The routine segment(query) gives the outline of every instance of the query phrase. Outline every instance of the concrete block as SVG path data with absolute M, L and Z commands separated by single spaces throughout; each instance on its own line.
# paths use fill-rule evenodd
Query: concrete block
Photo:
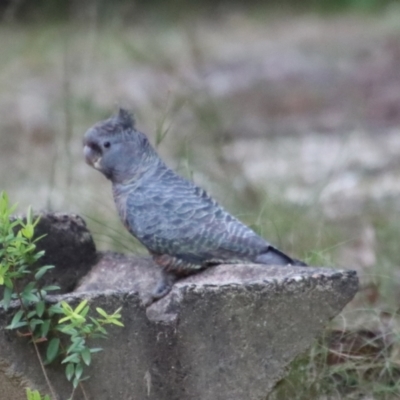
M 106 289 L 93 278 L 86 281 L 86 292 L 83 283 L 76 293 L 54 296 L 51 300 L 66 299 L 74 303 L 87 297 L 93 307 L 101 307 L 111 312 L 122 305 L 124 328 L 112 328 L 109 340 L 94 343 L 104 348 L 104 352 L 96 354 L 89 372 L 91 378 L 84 384 L 90 399 L 162 400 L 264 400 L 277 381 L 284 376 L 286 367 L 298 354 L 306 350 L 331 318 L 338 314 L 357 292 L 358 280 L 354 272 L 320 268 L 270 267 L 259 265 L 221 265 L 178 282 L 169 295 L 147 308 L 142 305 L 141 298 L 157 278 L 157 272 L 149 261 L 136 265 L 133 279 L 119 291 Z M 0 386 L 7 385 L 7 393 L 0 395 L 1 400 L 21 400 L 22 386 L 27 385 L 47 391 L 31 345 L 25 339 L 3 329 L 10 314 L 0 314 Z M 69 385 L 64 378 L 63 369 L 51 367 L 49 373 L 54 386 L 63 400 L 70 395 Z M 120 268 L 126 272 L 132 259 L 117 256 L 125 266 Z M 109 254 L 114 263 L 114 271 L 118 271 L 118 262 Z M 119 286 L 114 278 L 112 287 Z M 103 258 L 103 271 L 107 265 Z M 76 400 L 83 398 L 77 393 Z

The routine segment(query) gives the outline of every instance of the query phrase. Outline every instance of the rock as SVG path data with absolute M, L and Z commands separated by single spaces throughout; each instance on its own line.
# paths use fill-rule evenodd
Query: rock
M 138 293 L 141 300 L 145 303 L 148 299 L 149 295 L 154 289 L 161 278 L 161 270 L 154 262 L 151 257 L 145 257 L 128 255 L 112 252 L 99 252 L 97 262 L 88 274 L 82 278 L 74 292 L 87 292 L 98 291 L 103 292 L 107 290 L 130 291 Z
M 60 286 L 60 293 L 67 293 L 72 291 L 75 287 L 78 281 L 90 271 L 91 267 L 97 260 L 96 248 L 92 237 L 86 226 L 85 222 L 79 215 L 60 213 L 41 213 L 34 217 L 40 216 L 40 220 L 35 229 L 35 237 L 45 235 L 42 239 L 37 242 L 37 251 L 45 250 L 45 254 L 39 261 L 41 265 L 54 265 L 55 268 L 47 272 L 42 279 L 43 285 L 56 285 Z
M 287 365 L 300 353 L 306 350 L 328 322 L 352 299 L 358 288 L 358 280 L 355 272 L 315 268 L 283 267 L 269 267 L 258 265 L 221 265 L 176 283 L 170 294 L 147 309 L 142 305 L 139 292 L 81 292 L 55 297 L 76 303 L 85 298 L 89 299 L 92 308 L 101 307 L 110 312 L 121 306 L 125 328 L 112 328 L 109 339 L 93 344 L 104 348 L 103 352 L 96 354 L 89 371 L 90 379 L 84 383 L 88 397 L 95 399 L 203 400 L 264 400 L 277 381 L 284 376 Z M 7 317 L 3 312 L 0 316 L 0 358 L 3 366 L 0 370 L 0 380 L 29 381 L 32 387 L 45 387 L 32 347 L 26 340 L 4 329 Z M 50 378 L 62 399 L 70 395 L 69 383 L 65 380 L 63 370 L 49 367 Z M 141 270 L 143 282 L 150 270 L 144 262 L 135 273 Z M 17 390 L 2 400 L 19 399 Z M 88 288 L 94 283 L 89 280 L 85 282 Z M 117 261 L 114 257 L 114 270 L 118 269 Z M 97 283 L 93 288 L 102 289 Z M 76 400 L 81 398 L 78 390 Z

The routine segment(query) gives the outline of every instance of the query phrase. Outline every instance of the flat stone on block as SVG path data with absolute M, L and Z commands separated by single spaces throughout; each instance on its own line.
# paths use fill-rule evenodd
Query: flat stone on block
M 107 251 L 108 252 L 98 252 L 97 263 L 91 268 L 90 272 L 81 279 L 74 291 L 75 292 L 90 292 L 94 291 L 103 292 L 109 290 L 115 290 L 127 292 L 137 292 L 144 303 L 162 278 L 161 268 L 155 264 L 152 258 L 148 256 L 136 256 Z

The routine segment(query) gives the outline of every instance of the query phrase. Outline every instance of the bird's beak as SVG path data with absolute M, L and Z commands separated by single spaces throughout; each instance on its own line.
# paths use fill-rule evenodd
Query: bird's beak
M 85 145 L 83 150 L 86 163 L 95 168 L 96 169 L 100 169 L 100 166 L 101 156 L 89 146 L 87 145 Z

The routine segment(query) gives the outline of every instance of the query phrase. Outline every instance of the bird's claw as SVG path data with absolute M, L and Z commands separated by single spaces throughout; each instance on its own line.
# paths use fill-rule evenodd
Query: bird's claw
M 164 272 L 161 279 L 156 287 L 147 298 L 143 300 L 144 307 L 148 307 L 156 301 L 164 297 L 170 292 L 172 288 L 174 283 L 177 281 L 177 277 L 173 274 Z

